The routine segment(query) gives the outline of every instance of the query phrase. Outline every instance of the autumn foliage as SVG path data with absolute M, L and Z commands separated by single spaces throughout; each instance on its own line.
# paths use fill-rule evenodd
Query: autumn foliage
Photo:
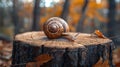
M 71 31 L 76 31 L 76 27 L 78 23 L 80 18 L 81 18 L 82 14 L 82 8 L 84 4 L 85 0 L 68 0 L 70 1 L 69 12 L 67 19 L 68 24 L 70 25 Z M 84 24 L 87 25 L 89 21 L 87 20 L 88 18 L 91 19 L 97 18 L 99 21 L 103 22 L 107 22 L 107 18 L 106 18 L 99 13 L 99 9 L 105 8 L 107 7 L 106 2 L 107 4 L 106 0 L 105 1 L 101 1 L 103 2 L 98 4 L 98 2 L 97 4 L 95 0 L 89 0 L 88 6 L 87 7 L 87 11 L 85 15 L 86 15 L 86 18 Z M 43 23 L 47 21 L 50 17 L 56 16 L 60 17 L 63 9 L 64 1 L 65 0 L 60 0 L 59 2 L 55 3 L 53 7 L 41 7 L 40 20 L 39 24 L 40 24 L 42 30 L 42 27 Z M 30 2 L 29 3 L 25 3 L 23 6 L 22 10 L 19 11 L 19 16 L 31 19 L 32 18 L 33 6 L 32 4 L 34 3 Z M 33 21 L 28 21 L 31 22 Z

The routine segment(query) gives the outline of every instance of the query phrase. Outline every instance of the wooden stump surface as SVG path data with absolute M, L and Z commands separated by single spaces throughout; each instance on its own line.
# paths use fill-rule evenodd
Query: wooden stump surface
M 74 67 L 89 67 L 93 66 L 100 58 L 102 58 L 104 62 L 104 60 L 109 59 L 109 62 L 110 66 L 113 66 L 112 61 L 112 50 L 114 49 L 114 45 L 112 41 L 113 40 L 111 40 L 107 38 L 101 38 L 90 35 L 92 34 L 80 33 L 77 39 L 73 42 L 69 41 L 69 40 L 62 37 L 57 39 L 48 39 L 45 34 L 41 31 L 37 32 L 29 32 L 16 35 L 13 45 L 13 57 L 12 55 L 13 61 L 12 60 L 13 67 L 19 67 L 17 66 L 24 67 L 25 67 L 26 64 L 20 65 L 19 64 L 31 62 L 33 62 L 35 57 L 42 54 L 49 54 L 54 57 L 53 58 L 52 60 L 40 66 L 41 67 Z M 74 36 L 78 33 L 73 32 L 69 32 L 70 35 Z

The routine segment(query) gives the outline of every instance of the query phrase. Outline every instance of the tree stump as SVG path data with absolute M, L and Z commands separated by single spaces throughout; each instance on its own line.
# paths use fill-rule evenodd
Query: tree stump
M 73 42 L 70 41 L 66 39 L 61 37 L 62 38 L 54 39 L 48 39 L 45 34 L 41 31 L 37 32 L 29 32 L 21 34 L 16 35 L 15 39 L 13 43 L 13 48 L 12 63 L 12 67 L 25 67 L 27 62 L 35 62 L 34 58 L 40 55 L 44 54 L 48 54 L 53 57 L 51 60 L 41 65 L 40 67 L 91 67 L 95 64 L 96 64 L 99 59 L 102 58 L 103 61 L 109 59 L 109 63 L 111 67 L 113 66 L 112 61 L 112 50 L 114 49 L 114 45 L 112 41 L 113 40 L 111 40 L 107 38 L 102 38 L 91 36 L 91 34 L 81 33 L 79 35 L 77 39 Z M 70 35 L 76 35 L 76 33 L 74 32 L 69 32 Z

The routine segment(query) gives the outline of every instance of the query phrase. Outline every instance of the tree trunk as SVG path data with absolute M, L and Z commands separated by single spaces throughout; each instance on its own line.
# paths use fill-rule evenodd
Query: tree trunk
M 117 30 L 116 27 L 115 15 L 116 13 L 116 7 L 115 0 L 108 0 L 109 7 L 108 10 L 109 8 L 108 17 L 109 20 L 107 26 L 108 30 L 107 35 L 108 33 L 108 37 L 110 37 L 117 36 L 115 35 Z M 115 40 L 114 38 L 113 41 Z M 117 41 L 117 40 L 116 39 L 116 41 Z M 115 41 L 115 43 L 116 43 L 116 42 Z
M 89 0 L 85 0 L 85 1 L 84 5 L 82 9 L 81 17 L 77 26 L 77 30 L 76 28 L 77 32 L 83 32 L 83 25 L 86 15 L 87 7 Z
M 18 0 L 13 0 L 13 18 L 12 18 L 14 26 L 14 33 L 15 35 L 19 33 L 20 33 L 20 26 L 19 22 L 18 9 L 18 5 L 17 7 L 18 3 Z
M 108 0 L 109 4 L 109 8 L 108 17 L 109 20 L 108 25 L 108 36 L 111 37 L 115 35 L 115 30 L 116 32 L 115 27 L 115 23 L 116 25 L 115 18 L 115 12 L 116 14 L 115 8 L 116 10 L 115 0 Z
M 70 1 L 69 0 L 65 0 L 65 3 L 64 3 L 62 12 L 61 17 L 62 18 L 67 21 L 67 19 L 69 11 Z
M 0 27 L 3 27 L 4 25 L 4 8 L 0 8 Z
M 106 38 L 107 39 L 102 38 L 94 37 L 96 36 L 91 36 L 91 34 L 81 33 L 80 34 L 77 39 L 73 42 L 70 41 L 64 38 L 52 39 L 51 40 L 46 37 L 43 32 L 28 32 L 26 33 L 20 34 L 16 36 L 13 45 L 12 63 L 12 67 L 25 67 L 27 63 L 32 62 L 37 62 L 33 59 L 38 56 L 44 54 L 48 54 L 53 57 L 52 58 L 51 60 L 45 63 L 38 67 L 41 67 L 74 67 L 91 67 L 98 62 L 98 61 L 101 57 L 103 60 L 103 61 L 109 59 L 109 62 L 111 67 L 113 66 L 112 61 L 112 50 L 114 47 L 113 43 L 110 39 Z M 67 33 L 74 36 L 77 33 Z
M 40 5 L 39 7 L 40 3 L 41 0 L 35 0 L 34 5 L 33 17 L 33 21 L 32 30 L 35 31 L 39 31 L 40 30 L 40 26 L 39 22 L 40 18 Z

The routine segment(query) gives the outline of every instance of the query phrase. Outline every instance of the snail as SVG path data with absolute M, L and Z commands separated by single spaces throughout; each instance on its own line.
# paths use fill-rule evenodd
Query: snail
M 74 41 L 74 38 L 72 36 L 67 33 L 68 31 L 69 33 L 69 27 L 66 21 L 61 18 L 57 17 L 53 17 L 49 19 L 48 20 L 48 21 L 44 23 L 43 28 L 43 30 L 46 35 L 49 39 L 54 39 L 58 38 L 63 37 L 67 38 L 69 40 Z

